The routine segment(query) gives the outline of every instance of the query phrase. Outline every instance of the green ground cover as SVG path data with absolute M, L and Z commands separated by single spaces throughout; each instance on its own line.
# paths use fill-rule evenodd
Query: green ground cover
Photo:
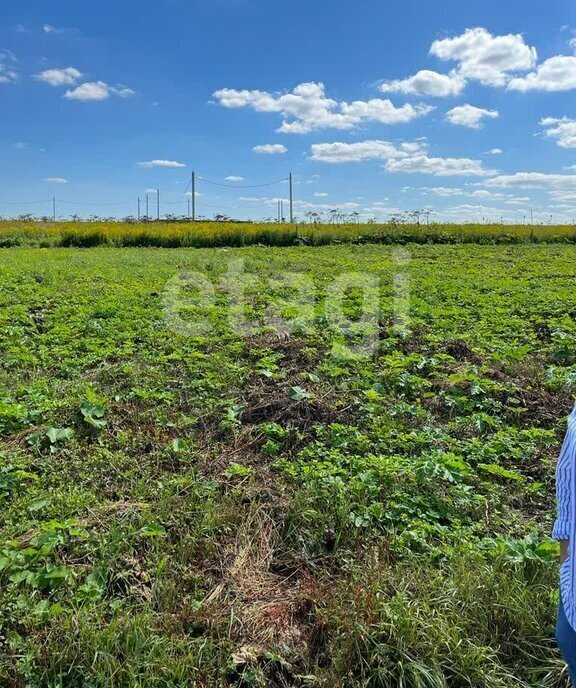
M 545 243 L 576 243 L 576 227 L 572 225 L 542 225 L 453 223 L 415 224 L 386 223 L 382 224 L 305 224 L 241 222 L 178 222 L 162 221 L 158 222 L 86 221 L 42 221 L 0 220 L 0 248 L 18 246 L 61 247 L 78 247 L 85 248 L 97 246 L 178 248 L 183 247 L 237 247 L 254 245 L 285 246 L 309 245 L 314 246 L 340 243 L 425 244 L 435 243 L 448 244 L 469 243 L 492 244 Z
M 170 688 L 188 686 L 305 686 L 550 688 L 568 685 L 553 641 L 558 547 L 549 538 L 554 512 L 554 466 L 576 386 L 576 266 L 571 246 L 412 246 L 400 269 L 390 246 L 360 246 L 212 249 L 8 249 L 0 253 L 0 685 L 39 688 Z M 335 275 L 358 271 L 380 277 L 378 343 L 372 357 L 346 357 L 335 343 L 323 302 Z M 238 259 L 254 277 L 247 291 L 246 315 L 256 319 L 273 303 L 291 316 L 290 286 L 269 281 L 284 270 L 313 278 L 317 296 L 311 327 L 281 333 L 266 324 L 242 335 L 231 330 L 224 275 Z M 205 273 L 215 284 L 213 306 L 203 307 L 192 287 L 181 293 L 185 321 L 202 316 L 211 327 L 197 337 L 173 330 L 166 318 L 166 284 L 180 273 Z M 393 292 L 398 269 L 410 278 L 410 321 L 406 330 L 393 326 Z M 351 288 L 344 309 L 352 319 L 360 313 L 361 293 Z M 375 325 L 359 322 L 350 328 L 357 336 Z

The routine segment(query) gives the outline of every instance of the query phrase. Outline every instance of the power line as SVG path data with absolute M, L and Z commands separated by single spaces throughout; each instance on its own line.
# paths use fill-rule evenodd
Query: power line
M 225 188 L 240 189 L 257 188 L 273 186 L 283 182 L 289 181 L 289 178 L 284 178 L 271 182 L 259 184 L 249 185 L 242 185 L 234 184 L 230 185 L 212 181 L 206 179 L 202 177 L 197 177 L 197 179 L 206 183 L 212 185 Z
M 52 198 L 40 201 L 33 201 L 11 202 L 0 202 L 0 205 L 34 205 L 47 204 L 52 202 Z
M 126 206 L 130 204 L 126 202 L 121 202 L 105 203 L 93 202 L 69 201 L 58 198 L 58 203 L 63 203 L 69 205 L 97 206 Z

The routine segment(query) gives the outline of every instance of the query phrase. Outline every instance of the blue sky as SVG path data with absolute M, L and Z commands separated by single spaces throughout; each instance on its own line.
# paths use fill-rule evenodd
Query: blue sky
M 161 188 L 162 213 L 186 213 L 190 173 L 225 186 L 198 181 L 197 212 L 210 217 L 219 211 L 236 217 L 258 219 L 276 215 L 276 200 L 287 196 L 286 184 L 254 186 L 295 175 L 295 214 L 323 213 L 332 208 L 384 220 L 392 213 L 428 208 L 436 220 L 521 220 L 533 210 L 536 221 L 576 222 L 576 4 L 567 0 L 551 0 L 544 6 L 535 0 L 473 3 L 409 0 L 399 3 L 359 0 L 352 4 L 338 0 L 165 0 L 161 3 L 124 1 L 91 3 L 26 1 L 5 4 L 0 10 L 0 212 L 4 215 L 51 213 L 51 198 L 56 195 L 58 215 L 134 215 L 138 198 L 150 189 Z

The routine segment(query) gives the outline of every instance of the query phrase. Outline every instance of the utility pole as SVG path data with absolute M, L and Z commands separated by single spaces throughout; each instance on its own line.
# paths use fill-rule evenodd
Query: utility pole
M 284 221 L 284 212 L 283 205 L 283 201 L 281 198 L 280 203 L 280 220 L 282 224 Z
M 195 173 L 194 170 L 192 173 L 191 188 L 192 197 L 191 195 L 192 218 L 192 220 L 194 223 L 196 219 L 195 196 L 195 183 L 196 179 L 195 177 Z
M 289 188 L 290 210 L 290 223 L 294 223 L 293 204 L 293 176 L 291 172 L 289 175 Z
M 187 199 L 187 210 L 188 218 L 191 219 L 191 199 Z
M 138 201 L 137 206 L 138 208 L 137 213 L 138 221 L 140 221 L 141 217 L 141 208 L 140 197 L 138 197 Z
M 161 190 L 157 189 L 157 219 L 159 222 L 160 218 L 160 191 Z
M 54 195 L 52 199 L 53 213 L 53 221 L 56 221 L 56 199 Z
M 146 193 L 146 219 L 148 222 L 149 218 L 149 195 L 150 194 Z

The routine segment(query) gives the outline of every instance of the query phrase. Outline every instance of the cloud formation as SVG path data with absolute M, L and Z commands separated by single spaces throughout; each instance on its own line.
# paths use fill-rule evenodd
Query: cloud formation
M 82 72 L 76 68 L 72 67 L 68 67 L 63 69 L 51 69 L 45 70 L 33 76 L 35 79 L 43 82 L 55 87 L 73 85 L 82 77 Z
M 147 169 L 154 168 L 181 168 L 186 167 L 186 164 L 180 162 L 160 159 L 155 159 L 157 160 L 145 161 L 136 163 L 136 166 Z
M 459 176 L 489 176 L 495 173 L 493 170 L 484 169 L 481 161 L 467 158 L 454 158 L 430 157 L 427 155 L 419 155 L 397 160 L 389 160 L 386 164 L 386 170 L 390 172 L 418 173 L 444 177 Z
M 538 64 L 538 56 L 536 48 L 527 44 L 521 34 L 494 35 L 482 27 L 468 28 L 461 35 L 433 41 L 429 54 L 443 61 L 455 63 L 455 67 L 447 74 L 429 70 L 421 70 L 409 78 L 382 82 L 380 89 L 385 92 L 397 92 L 412 95 L 453 96 L 461 94 L 469 81 L 475 81 L 485 86 L 500 87 L 522 92 L 533 91 L 557 92 L 576 89 L 576 55 L 555 55 Z M 576 50 L 576 39 L 570 39 L 569 46 Z
M 432 157 L 427 154 L 425 143 L 421 141 L 409 142 L 398 144 L 381 140 L 371 140 L 362 142 L 350 143 L 338 142 L 318 144 L 313 144 L 311 148 L 311 159 L 316 161 L 334 164 L 370 160 L 385 160 L 385 170 L 390 172 L 417 173 L 439 176 L 490 176 L 497 172 L 483 168 L 482 161 L 465 158 L 454 158 Z
M 108 99 L 112 94 L 122 98 L 126 98 L 135 95 L 135 91 L 129 88 L 122 86 L 113 87 L 102 81 L 95 82 L 86 82 L 78 86 L 72 90 L 67 90 L 63 97 L 69 100 L 75 100 L 87 102 L 92 101 L 102 101 Z
M 524 92 L 536 90 L 552 92 L 565 91 L 576 89 L 576 56 L 555 56 L 546 60 L 537 67 L 536 70 L 523 77 L 514 78 L 508 84 L 508 89 Z
M 379 88 L 382 92 L 389 93 L 400 93 L 409 95 L 430 96 L 440 97 L 457 96 L 465 89 L 467 82 L 461 75 L 454 71 L 449 74 L 444 74 L 429 70 L 422 70 L 414 75 L 402 80 L 385 81 L 380 84 Z
M 481 26 L 467 30 L 459 36 L 434 41 L 430 49 L 430 54 L 444 61 L 458 62 L 457 73 L 463 78 L 478 81 L 484 85 L 495 86 L 504 86 L 510 74 L 515 72 L 526 71 L 534 67 L 537 60 L 537 52 L 535 48 L 527 45 L 521 34 L 511 34 L 495 36 Z
M 269 155 L 282 154 L 286 153 L 288 149 L 284 145 L 280 144 L 261 144 L 253 147 L 253 152 L 260 154 L 265 154 Z
M 545 135 L 555 139 L 558 146 L 565 148 L 576 148 L 576 120 L 570 119 L 566 117 L 560 118 L 555 118 L 549 117 L 541 120 L 540 124 L 545 127 Z
M 276 130 L 281 133 L 307 134 L 316 130 L 330 128 L 346 130 L 355 128 L 363 122 L 371 121 L 386 124 L 407 123 L 434 110 L 431 106 L 421 104 L 417 105 L 407 104 L 397 107 L 388 99 L 372 99 L 367 101 L 339 102 L 327 97 L 323 83 L 310 82 L 298 85 L 291 92 L 280 94 L 272 94 L 266 91 L 252 90 L 220 89 L 212 94 L 219 104 L 227 108 L 249 108 L 257 112 L 277 113 L 283 117 L 283 124 Z
M 484 118 L 495 118 L 499 117 L 499 112 L 495 110 L 489 110 L 467 104 L 455 107 L 446 113 L 446 119 L 452 124 L 466 127 L 474 129 L 478 129 L 482 127 Z
M 9 50 L 0 50 L 0 84 L 12 84 L 19 80 L 19 75 L 15 65 L 17 61 L 15 55 Z

